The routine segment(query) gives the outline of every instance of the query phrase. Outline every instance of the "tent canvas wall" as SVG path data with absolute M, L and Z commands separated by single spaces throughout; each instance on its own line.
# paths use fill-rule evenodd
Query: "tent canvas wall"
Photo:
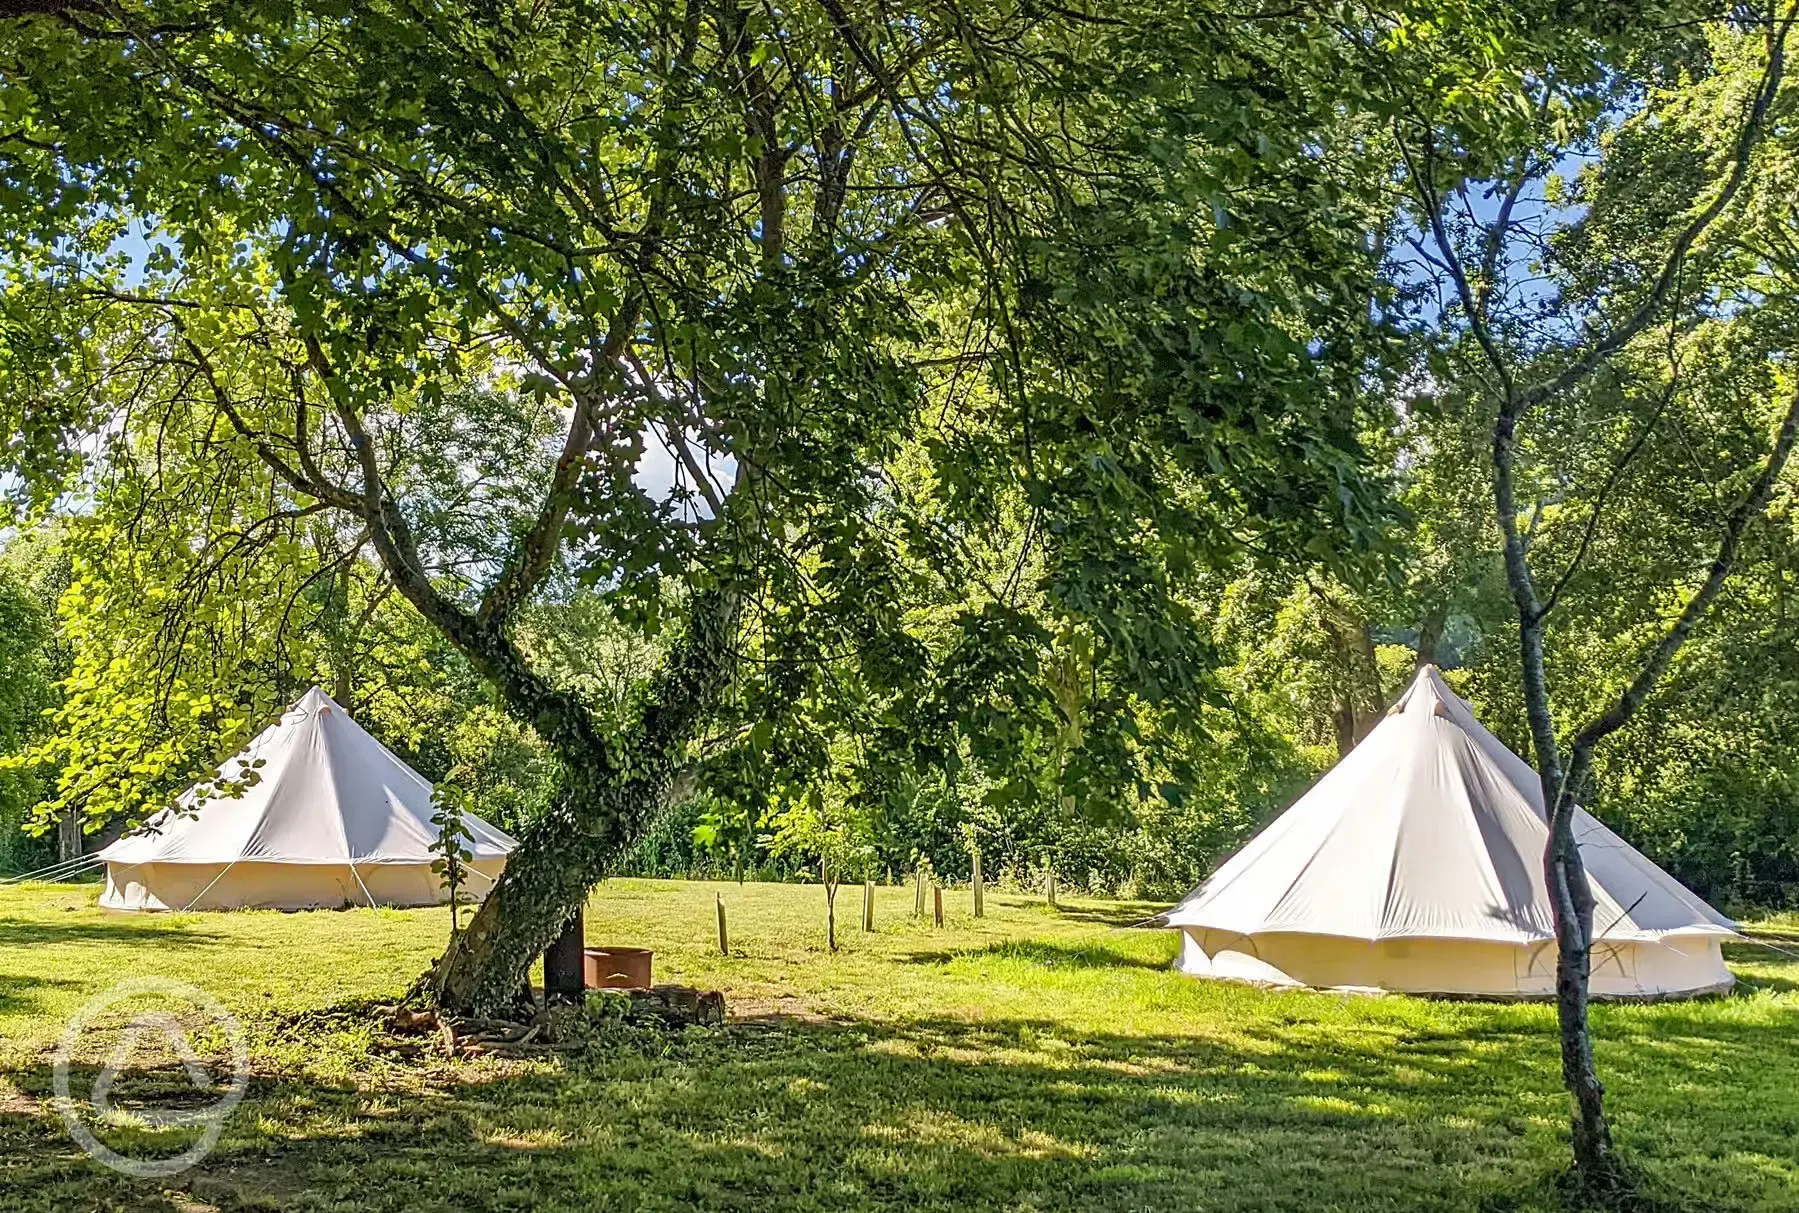
M 1558 958 L 1542 860 L 1548 831 L 1537 773 L 1476 721 L 1469 706 L 1427 666 L 1378 727 L 1304 795 L 1161 920 L 1183 932 L 1179 968 L 1196 975 L 1287 985 L 1505 997 L 1552 996 Z M 1734 982 L 1722 959 L 1719 942 L 1737 936 L 1732 923 L 1582 810 L 1573 827 L 1596 894 L 1591 989 L 1601 997 L 1669 997 L 1719 991 Z
M 217 778 L 196 786 L 136 831 L 100 851 L 107 875 L 102 907 L 125 910 L 268 908 L 299 909 L 370 905 L 413 906 L 446 902 L 444 882 L 430 867 L 442 857 L 430 849 L 441 833 L 432 822 L 432 785 L 354 722 L 343 708 L 316 688 L 222 767 Z M 465 895 L 478 900 L 498 877 L 516 840 L 485 821 L 469 816 L 471 871 L 463 885 Z M 237 797 L 209 794 L 220 781 L 240 781 L 253 773 L 256 781 Z

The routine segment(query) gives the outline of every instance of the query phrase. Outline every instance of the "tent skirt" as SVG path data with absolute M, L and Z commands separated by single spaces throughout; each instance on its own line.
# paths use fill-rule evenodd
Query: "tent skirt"
M 106 886 L 98 904 L 107 909 L 134 911 L 218 910 L 256 908 L 295 910 L 379 905 L 400 907 L 445 904 L 449 895 L 440 876 L 426 863 L 316 864 L 240 861 L 233 864 L 152 862 L 140 864 L 107 863 Z M 468 901 L 480 901 L 505 867 L 505 857 L 475 859 L 468 865 L 475 870 L 464 881 L 463 894 Z
M 1269 932 L 1250 937 L 1189 926 L 1183 929 L 1178 969 L 1197 976 L 1270 985 L 1494 998 L 1548 998 L 1554 995 L 1557 955 L 1553 939 L 1518 943 L 1425 938 L 1368 941 L 1296 932 Z M 1722 960 L 1719 935 L 1687 935 L 1655 940 L 1598 941 L 1594 944 L 1590 988 L 1594 997 L 1621 999 L 1688 997 L 1727 990 L 1735 980 Z

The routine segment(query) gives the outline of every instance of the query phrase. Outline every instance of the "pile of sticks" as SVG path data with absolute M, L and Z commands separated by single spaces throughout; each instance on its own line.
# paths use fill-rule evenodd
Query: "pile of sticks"
M 400 1005 L 375 1007 L 385 1033 L 376 1041 L 376 1050 L 395 1056 L 416 1057 L 431 1051 L 448 1058 L 470 1058 L 483 1056 L 541 1057 L 560 1049 L 582 1049 L 591 1035 L 586 1009 L 577 1004 L 554 1000 L 527 1020 L 462 1016 Z M 726 1017 L 723 993 L 667 984 L 646 990 L 594 991 L 588 997 L 624 1000 L 622 1021 L 654 1024 L 662 1027 L 723 1026 Z

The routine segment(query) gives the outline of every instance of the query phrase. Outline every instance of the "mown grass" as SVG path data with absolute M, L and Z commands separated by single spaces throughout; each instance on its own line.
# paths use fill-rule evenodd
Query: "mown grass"
M 444 911 L 128 916 L 98 912 L 92 887 L 36 886 L 0 890 L 0 1203 L 11 1209 L 309 1210 L 636 1209 L 1524 1210 L 1558 1208 L 1565 1118 L 1548 1007 L 1281 993 L 1197 982 L 1169 971 L 1171 935 L 1123 929 L 1152 907 L 1074 899 L 1059 913 L 1023 897 L 989 896 L 990 917 L 974 922 L 960 893 L 944 930 L 910 919 L 911 890 L 881 889 L 874 936 L 859 932 L 859 890 L 840 895 L 841 952 L 825 952 L 820 889 L 617 880 L 592 899 L 588 940 L 653 946 L 658 979 L 725 989 L 737 1022 L 724 1031 L 616 1032 L 583 1053 L 543 1061 L 394 1059 L 373 1051 L 367 1019 L 330 1010 L 352 1000 L 396 997 L 442 945 Z M 1769 949 L 1741 947 L 1731 957 L 1746 984 L 1727 1000 L 1598 1009 L 1596 1020 L 1621 1143 L 1655 1208 L 1799 1210 L 1799 966 Z M 50 1104 L 50 1051 L 69 1014 L 123 976 L 168 975 L 205 987 L 243 1017 L 257 1076 L 212 1157 L 178 1179 L 131 1180 L 100 1168 L 75 1148 Z M 716 954 L 712 899 L 724 893 L 734 953 Z M 106 1140 L 141 1145 L 154 1135 L 127 1126 Z

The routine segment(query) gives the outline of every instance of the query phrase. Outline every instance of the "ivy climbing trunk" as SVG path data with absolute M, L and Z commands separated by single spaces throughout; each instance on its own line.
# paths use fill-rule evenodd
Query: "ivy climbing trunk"
M 1415 668 L 1420 669 L 1427 665 L 1438 664 L 1439 650 L 1443 644 L 1449 614 L 1445 606 L 1439 604 L 1432 607 L 1420 622 L 1416 650 Z
M 516 998 L 533 961 L 564 931 L 595 885 L 662 812 L 675 793 L 688 746 L 713 711 L 731 677 L 740 598 L 734 590 L 721 587 L 705 591 L 696 602 L 685 638 L 673 648 L 625 737 L 602 739 L 576 703 L 558 695 L 553 702 L 513 702 L 514 710 L 536 722 L 564 766 L 563 785 L 549 812 L 522 839 L 487 898 L 436 964 L 427 981 L 440 1005 L 476 1015 L 503 1009 Z M 529 684 L 495 680 L 508 697 L 525 695 Z

